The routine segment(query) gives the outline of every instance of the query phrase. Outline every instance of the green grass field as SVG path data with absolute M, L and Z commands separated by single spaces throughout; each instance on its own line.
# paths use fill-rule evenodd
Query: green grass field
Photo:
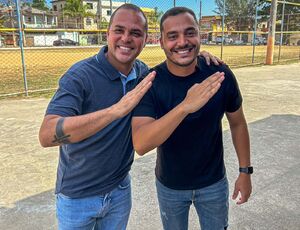
M 29 90 L 39 90 L 56 88 L 58 79 L 71 65 L 78 61 L 91 56 L 97 53 L 99 49 L 97 48 L 81 48 L 59 49 L 52 48 L 48 49 L 25 49 L 25 58 L 28 87 Z M 0 98 L 3 98 L 3 95 L 16 93 L 24 91 L 24 86 L 20 51 L 16 50 L 0 50 Z M 224 46 L 223 53 L 223 60 L 231 67 L 243 66 L 252 64 L 252 46 Z M 155 46 L 153 47 L 146 47 L 138 58 L 142 60 L 151 67 L 159 63 L 164 60 L 164 54 L 160 47 Z M 283 46 L 281 50 L 281 61 L 288 60 L 299 60 L 300 48 L 299 46 Z M 266 50 L 266 46 L 257 46 L 255 49 L 255 64 L 262 64 L 265 62 Z M 219 57 L 221 54 L 221 46 L 202 46 L 200 50 L 206 50 Z M 31 96 L 43 96 L 52 95 L 53 91 L 46 93 L 30 93 Z M 274 63 L 277 63 L 278 47 L 275 47 Z

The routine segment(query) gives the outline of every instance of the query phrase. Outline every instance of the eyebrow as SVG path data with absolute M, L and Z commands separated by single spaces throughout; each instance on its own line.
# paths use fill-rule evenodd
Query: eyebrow
M 184 32 L 189 31 L 191 30 L 196 31 L 196 28 L 194 27 L 189 27 L 185 29 Z M 175 34 L 179 32 L 177 31 L 173 30 L 175 31 L 171 31 L 167 32 L 167 35 L 171 34 Z
M 141 33 L 144 31 L 137 28 L 132 28 L 131 30 L 130 28 L 130 32 L 141 32 Z M 119 25 L 116 25 L 113 27 L 121 29 L 125 29 L 127 27 Z

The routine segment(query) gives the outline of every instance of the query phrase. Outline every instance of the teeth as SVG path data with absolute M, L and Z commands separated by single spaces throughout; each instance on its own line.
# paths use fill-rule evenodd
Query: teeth
M 120 45 L 120 49 L 124 50 L 125 51 L 130 51 L 132 49 L 127 47 L 121 46 Z
M 176 51 L 180 54 L 184 54 L 189 52 L 189 50 L 186 50 L 182 51 Z

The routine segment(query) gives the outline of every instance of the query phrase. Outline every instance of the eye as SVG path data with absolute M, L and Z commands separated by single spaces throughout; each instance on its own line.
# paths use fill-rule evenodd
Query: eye
M 185 36 L 192 37 L 196 35 L 196 31 L 192 30 L 194 31 L 189 31 L 185 34 L 187 35 Z
M 167 36 L 168 40 L 172 40 L 170 41 L 175 40 L 176 40 L 177 36 L 176 34 L 170 34 Z
M 124 31 L 121 29 L 114 29 L 114 33 L 116 34 L 120 34 Z
M 131 34 L 135 37 L 141 37 L 142 35 L 142 33 L 140 32 L 132 32 Z

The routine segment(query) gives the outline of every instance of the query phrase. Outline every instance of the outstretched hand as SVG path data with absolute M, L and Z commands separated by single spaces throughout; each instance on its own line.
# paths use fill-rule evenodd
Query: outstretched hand
M 215 66 L 216 65 L 224 64 L 224 61 L 223 61 L 217 57 L 208 52 L 203 50 L 203 51 L 200 52 L 200 56 L 203 56 L 205 58 L 207 66 L 208 64 L 209 66 L 212 62 Z
M 186 96 L 181 105 L 187 114 L 195 112 L 205 105 L 208 101 L 219 89 L 221 85 L 221 83 L 224 79 L 224 73 L 222 72 L 216 72 L 216 73 L 212 75 L 203 81 L 204 82 L 194 84 L 188 91 Z
M 122 97 L 120 101 L 116 104 L 113 107 L 118 115 L 118 117 L 122 117 L 126 115 L 130 112 L 132 111 L 152 85 L 152 81 L 154 80 L 156 73 L 157 72 L 153 71 L 146 76 L 135 88 Z

